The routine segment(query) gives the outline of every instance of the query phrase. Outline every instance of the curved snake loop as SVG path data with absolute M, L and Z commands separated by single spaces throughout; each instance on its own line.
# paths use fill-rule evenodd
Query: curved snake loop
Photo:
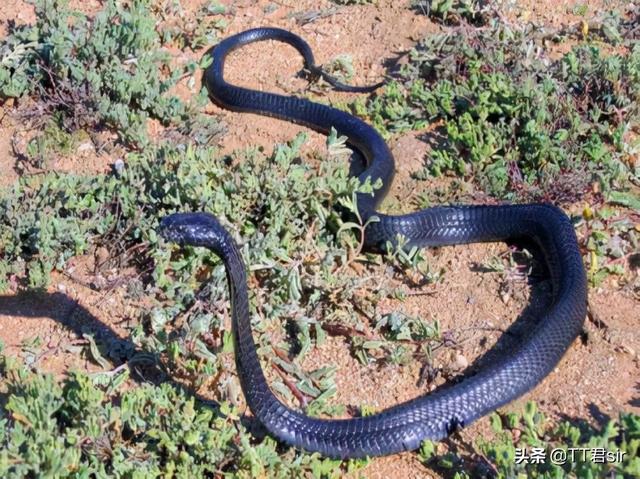
M 204 80 L 212 98 L 224 107 L 234 111 L 258 113 L 306 125 L 323 133 L 333 127 L 348 138 L 348 144 L 364 156 L 368 165 L 359 176 L 359 180 L 381 181 L 383 186 L 371 194 L 358 193 L 356 206 L 364 223 L 375 214 L 380 220 L 367 225 L 364 243 L 370 248 L 379 248 L 400 233 L 408 240 L 408 246 L 434 246 L 520 239 L 533 240 L 542 252 L 552 283 L 552 302 L 526 336 L 510 354 L 495 361 L 461 382 L 395 406 L 371 416 L 346 419 L 324 419 L 309 417 L 286 406 L 274 396 L 264 376 L 252 337 L 244 262 L 230 235 L 213 216 L 205 213 L 181 213 L 169 216 L 162 221 L 160 231 L 167 240 L 210 248 L 224 261 L 229 281 L 237 370 L 249 408 L 272 435 L 293 446 L 333 457 L 344 458 L 384 455 L 417 448 L 424 439 L 438 440 L 527 392 L 549 374 L 581 330 L 586 313 L 587 297 L 587 281 L 574 230 L 568 217 L 557 207 L 547 204 L 483 206 L 440 206 L 404 215 L 393 216 L 379 213 L 376 209 L 388 190 L 394 173 L 394 159 L 384 140 L 373 128 L 354 116 L 330 107 L 299 98 L 251 90 L 228 84 L 223 77 L 224 62 L 230 52 L 249 43 L 271 39 L 288 43 L 300 52 L 308 69 L 318 71 L 309 45 L 293 33 L 275 28 L 259 28 L 240 33 L 224 40 L 211 50 L 212 63 L 206 70 Z M 338 90 L 345 85 L 333 82 Z

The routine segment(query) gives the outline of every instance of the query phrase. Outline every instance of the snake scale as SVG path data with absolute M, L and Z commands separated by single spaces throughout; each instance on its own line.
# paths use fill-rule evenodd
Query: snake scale
M 363 222 L 375 215 L 380 219 L 367 225 L 364 244 L 371 249 L 378 249 L 401 233 L 408 241 L 408 245 L 421 247 L 525 239 L 534 241 L 541 252 L 552 282 L 552 298 L 549 306 L 511 354 L 494 361 L 460 382 L 369 416 L 346 419 L 324 419 L 310 417 L 288 407 L 276 398 L 269 387 L 260 364 L 251 330 L 245 266 L 233 239 L 215 217 L 206 213 L 177 213 L 164 218 L 159 229 L 164 239 L 181 244 L 207 247 L 217 254 L 225 264 L 229 284 L 236 363 L 242 388 L 251 411 L 273 436 L 295 447 L 337 458 L 348 458 L 385 455 L 418 448 L 424 439 L 438 440 L 529 391 L 551 372 L 582 328 L 587 306 L 587 281 L 573 226 L 561 209 L 549 204 L 454 206 L 433 207 L 409 214 L 393 216 L 379 213 L 376 209 L 389 189 L 394 173 L 394 159 L 383 138 L 365 122 L 347 113 L 305 99 L 246 89 L 229 84 L 223 78 L 224 62 L 230 52 L 249 43 L 265 40 L 276 40 L 288 43 L 298 50 L 304 59 L 307 69 L 318 71 L 309 45 L 295 34 L 278 28 L 257 28 L 240 33 L 223 40 L 209 52 L 213 63 L 205 70 L 204 81 L 213 100 L 229 110 L 266 115 L 305 125 L 321 132 L 328 132 L 332 127 L 348 138 L 348 144 L 363 156 L 368 166 L 358 175 L 360 180 L 381 181 L 383 186 L 372 193 L 358 193 L 357 207 Z

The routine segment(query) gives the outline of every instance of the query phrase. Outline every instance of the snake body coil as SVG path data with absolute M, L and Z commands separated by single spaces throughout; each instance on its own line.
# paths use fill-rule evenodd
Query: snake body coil
M 318 451 L 327 456 L 342 458 L 384 455 L 417 448 L 424 439 L 437 440 L 529 391 L 552 370 L 581 330 L 586 313 L 587 295 L 586 277 L 572 224 L 566 215 L 554 205 L 541 204 L 488 206 L 447 206 L 430 208 L 407 215 L 391 216 L 375 211 L 390 186 L 394 171 L 394 160 L 385 142 L 373 128 L 356 117 L 333 108 L 303 99 L 250 90 L 228 84 L 223 77 L 223 66 L 229 52 L 248 43 L 271 39 L 283 41 L 295 47 L 303 56 L 307 68 L 317 70 L 310 48 L 301 38 L 287 31 L 273 28 L 258 28 L 240 33 L 224 40 L 211 51 L 212 63 L 205 73 L 205 83 L 213 99 L 230 110 L 259 113 L 303 124 L 325 133 L 332 127 L 363 155 L 369 165 L 359 176 L 360 180 L 382 181 L 383 187 L 372 194 L 359 193 L 356 204 L 363 221 L 374 215 L 380 219 L 367 225 L 365 245 L 378 249 L 401 233 L 412 246 L 434 246 L 518 239 L 534 240 L 542 252 L 552 280 L 552 303 L 529 333 L 512 352 L 459 383 L 393 407 L 372 416 L 332 420 L 313 418 L 288 408 L 275 397 L 265 379 L 252 337 L 244 263 L 230 235 L 213 216 L 205 213 L 179 213 L 163 219 L 160 231 L 165 238 L 176 243 L 209 247 L 225 262 L 229 282 L 238 374 L 249 407 L 270 433 L 286 443 L 310 451 Z

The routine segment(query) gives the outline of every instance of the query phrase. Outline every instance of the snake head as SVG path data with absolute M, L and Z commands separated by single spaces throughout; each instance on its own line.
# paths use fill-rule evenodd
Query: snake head
M 163 218 L 160 224 L 158 232 L 165 240 L 176 243 L 181 245 L 202 246 L 217 250 L 225 243 L 230 240 L 230 235 L 220 223 L 216 217 L 208 213 L 200 212 L 194 213 L 176 213 Z

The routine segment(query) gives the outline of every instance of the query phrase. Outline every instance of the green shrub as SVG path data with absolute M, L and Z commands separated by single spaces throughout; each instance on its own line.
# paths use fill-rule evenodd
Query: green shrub
M 256 444 L 241 424 L 238 412 L 226 402 L 210 407 L 197 402 L 193 395 L 167 383 L 157 386 L 147 384 L 126 390 L 120 386 L 128 376 L 128 369 L 123 369 L 115 375 L 104 373 L 90 377 L 77 371 L 59 384 L 49 375 L 33 374 L 8 358 L 0 356 L 0 386 L 7 392 L 6 404 L 0 418 L 0 476 L 7 478 L 36 477 L 122 477 L 139 478 L 162 477 L 211 477 L 223 474 L 230 477 L 296 477 L 306 473 L 318 477 L 338 477 L 340 462 L 323 459 L 317 455 L 282 453 L 273 440 L 268 438 Z
M 125 144 L 141 148 L 150 143 L 146 120 L 153 118 L 185 135 L 189 135 L 200 141 L 206 141 L 221 130 L 215 121 L 203 115 L 199 108 L 208 101 L 204 91 L 188 104 L 169 92 L 181 77 L 194 74 L 198 65 L 192 61 L 176 68 L 168 51 L 162 48 L 161 36 L 156 29 L 157 18 L 153 14 L 148 0 L 135 0 L 128 2 L 108 0 L 103 9 L 90 19 L 78 12 L 68 10 L 65 0 L 35 0 L 36 24 L 17 28 L 0 44 L 2 59 L 0 63 L 0 98 L 35 96 L 36 106 L 32 112 L 23 112 L 23 118 L 40 117 L 43 112 L 50 115 L 56 114 L 56 118 L 66 130 L 85 129 L 95 130 L 104 125 L 115 131 Z
M 629 135 L 640 119 L 638 106 L 640 87 L 640 46 L 636 45 L 627 53 L 604 54 L 596 45 L 579 44 L 557 61 L 552 61 L 545 50 L 532 39 L 534 32 L 527 29 L 514 29 L 498 24 L 488 29 L 472 31 L 467 34 L 445 34 L 428 37 L 414 49 L 399 78 L 368 104 L 367 113 L 378 127 L 387 135 L 412 129 L 424 129 L 429 123 L 439 125 L 434 135 L 439 146 L 430 153 L 424 172 L 418 176 L 453 174 L 472 179 L 484 190 L 498 197 L 521 201 L 548 199 L 565 202 L 582 198 L 588 191 L 593 181 L 598 181 L 603 191 L 627 186 L 630 178 L 640 179 L 640 165 L 632 166 L 634 148 Z

